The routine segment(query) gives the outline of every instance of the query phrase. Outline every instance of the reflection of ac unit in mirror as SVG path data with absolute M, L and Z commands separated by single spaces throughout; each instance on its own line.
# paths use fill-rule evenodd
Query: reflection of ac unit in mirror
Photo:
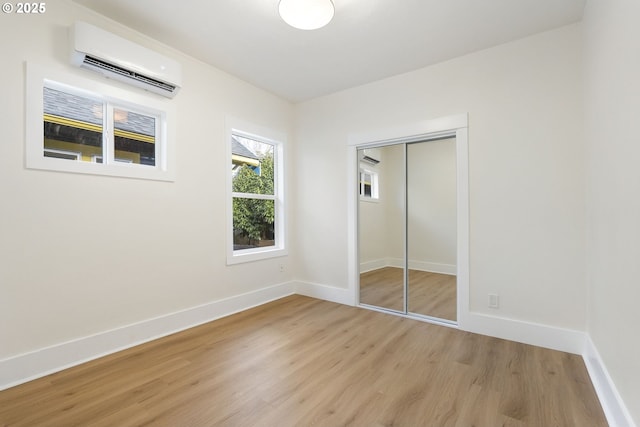
M 374 148 L 372 149 L 364 149 L 360 151 L 360 161 L 367 164 L 376 166 L 380 162 L 379 157 L 380 159 L 379 150 Z
M 97 72 L 109 78 L 121 81 L 169 98 L 174 97 L 179 90 L 182 80 L 182 71 L 179 63 L 158 53 L 84 22 L 77 22 L 70 28 L 71 56 L 71 61 L 74 65 Z

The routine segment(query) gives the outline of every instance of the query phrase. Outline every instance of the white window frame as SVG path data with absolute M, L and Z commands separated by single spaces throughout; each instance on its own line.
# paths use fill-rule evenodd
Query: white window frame
M 52 153 L 66 155 L 70 155 L 68 156 L 75 155 L 77 159 L 70 159 L 68 160 L 75 161 L 81 161 L 81 159 L 82 153 L 73 151 L 62 150 L 49 148 L 44 148 L 43 156 L 45 151 L 47 153 Z
M 45 68 L 37 64 L 28 63 L 26 69 L 26 121 L 25 144 L 25 168 L 53 171 L 166 181 L 175 181 L 175 151 L 173 141 L 175 141 L 175 108 L 169 100 L 153 94 L 133 89 L 128 89 L 98 75 L 93 79 L 78 75 L 77 71 L 53 67 Z M 44 124 L 43 91 L 45 86 L 53 89 L 96 100 L 115 108 L 156 117 L 156 127 L 155 144 L 156 150 L 155 166 L 118 162 L 113 159 L 104 163 L 58 159 L 44 156 Z M 113 138 L 106 127 L 103 131 L 103 142 L 108 159 L 113 158 Z
M 359 192 L 361 201 L 374 202 L 379 202 L 379 173 L 376 171 L 361 167 L 359 171 Z M 364 175 L 371 175 L 371 195 L 369 196 L 365 195 L 364 188 Z
M 226 118 L 226 137 L 225 141 L 227 154 L 225 158 L 224 169 L 226 176 L 227 237 L 226 241 L 227 251 L 227 265 L 243 263 L 284 256 L 288 255 L 285 216 L 285 188 L 284 149 L 286 142 L 285 134 L 231 117 Z M 232 173 L 231 169 L 232 157 L 232 139 L 233 135 L 269 144 L 274 147 L 274 195 L 255 195 L 256 199 L 273 199 L 275 204 L 274 236 L 275 244 L 271 246 L 238 250 L 234 250 L 233 221 L 233 197 L 242 197 L 242 194 L 232 192 Z

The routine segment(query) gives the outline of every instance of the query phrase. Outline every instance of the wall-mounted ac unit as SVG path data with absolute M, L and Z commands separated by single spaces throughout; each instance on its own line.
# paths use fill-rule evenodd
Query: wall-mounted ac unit
M 375 149 L 365 149 L 359 150 L 359 157 L 360 161 L 374 166 L 380 163 L 379 156 L 379 149 L 373 148 Z
M 71 64 L 98 72 L 106 77 L 121 81 L 170 98 L 174 97 L 181 85 L 182 77 L 181 65 L 177 62 L 158 53 L 94 26 L 84 22 L 77 22 L 70 28 L 71 54 Z
M 381 162 L 380 161 L 374 158 L 367 155 L 365 155 L 362 157 L 362 161 L 369 164 L 374 165 L 376 165 Z

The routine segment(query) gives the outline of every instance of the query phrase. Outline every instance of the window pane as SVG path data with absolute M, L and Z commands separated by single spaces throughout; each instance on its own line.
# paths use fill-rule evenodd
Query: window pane
M 253 140 L 235 135 L 231 137 L 232 151 L 231 168 L 233 177 L 232 182 L 232 191 L 241 193 L 274 195 L 274 145 Z
M 365 183 L 364 186 L 364 196 L 367 197 L 371 197 L 372 195 L 371 189 L 371 185 L 367 183 Z
M 274 233 L 275 205 L 274 200 L 249 199 L 245 198 L 233 198 L 233 220 L 234 250 L 238 250 L 261 247 L 275 246 Z
M 116 162 L 140 164 L 154 166 L 156 160 L 155 141 L 156 118 L 154 117 L 115 108 L 114 111 L 114 125 L 115 147 L 114 158 Z
M 95 156 L 102 156 L 103 146 L 103 127 L 102 123 L 103 111 L 102 103 L 91 99 L 44 87 L 43 95 L 44 125 L 44 156 L 70 160 L 91 162 Z

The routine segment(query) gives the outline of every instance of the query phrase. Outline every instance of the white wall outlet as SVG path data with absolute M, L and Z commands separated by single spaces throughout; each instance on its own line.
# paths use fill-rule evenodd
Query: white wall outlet
M 284 272 L 285 270 L 285 266 L 284 264 L 280 264 L 279 266 L 279 270 L 280 272 Z
M 496 294 L 488 294 L 488 307 L 496 309 L 499 308 L 499 296 Z

